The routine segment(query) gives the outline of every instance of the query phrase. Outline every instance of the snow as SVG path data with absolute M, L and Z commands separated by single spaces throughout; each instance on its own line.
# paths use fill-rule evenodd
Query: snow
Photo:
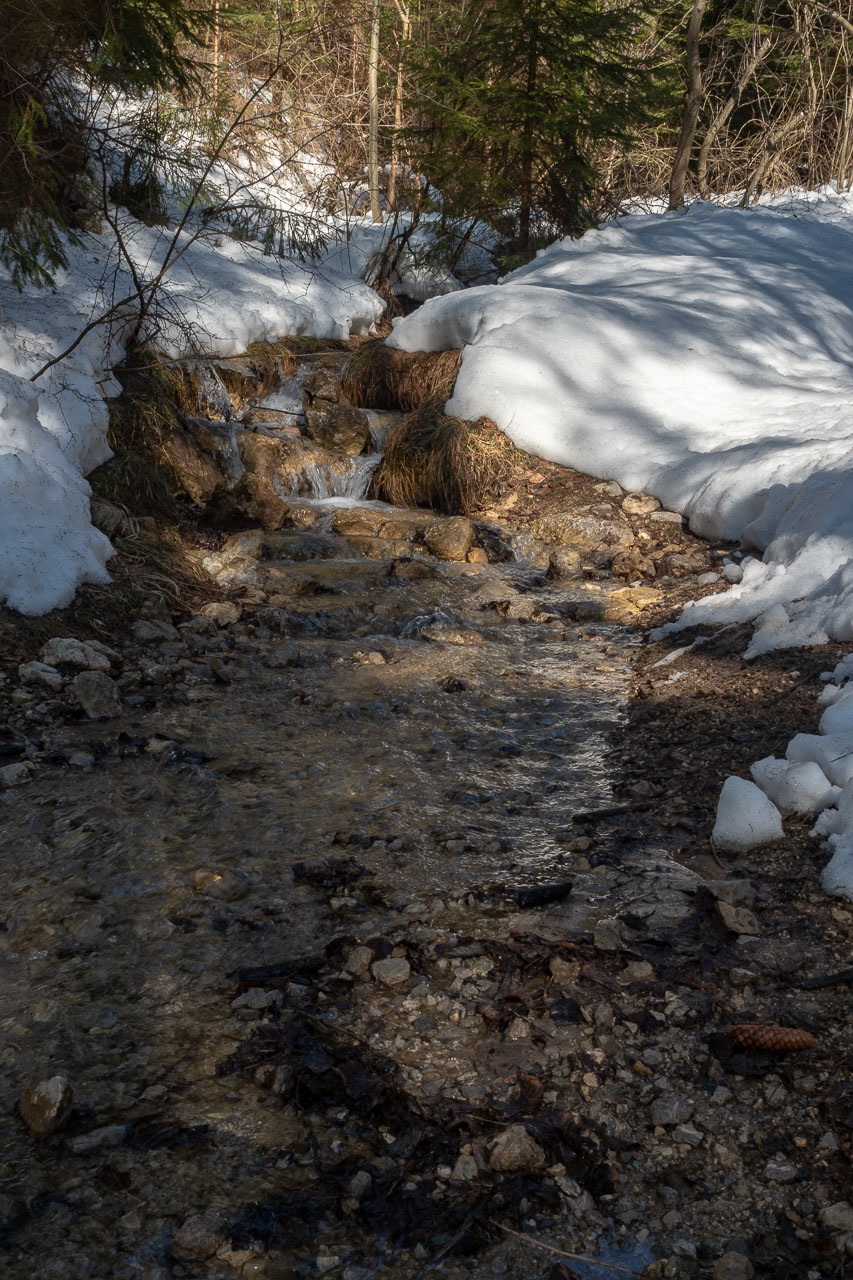
M 782 838 L 783 832 L 780 812 L 767 796 L 754 783 L 731 775 L 724 783 L 718 804 L 716 819 L 712 834 L 715 845 L 722 851 L 744 851 Z
M 32 382 L 42 366 L 65 351 L 91 321 L 134 293 L 130 273 L 120 261 L 113 235 L 107 230 L 68 247 L 68 269 L 57 273 L 55 288 L 15 290 L 3 272 L 0 281 L 0 602 L 29 615 L 69 605 L 80 583 L 108 583 L 106 564 L 113 551 L 107 539 L 90 525 L 88 473 L 109 457 L 107 396 L 119 393 L 120 385 L 110 370 L 123 358 L 125 341 L 138 313 L 136 300 L 120 305 L 108 323 L 95 326 L 67 356 Z M 337 339 L 368 331 L 383 310 L 381 300 L 363 281 L 340 270 L 264 256 L 259 245 L 239 242 L 220 234 L 195 239 L 189 231 L 178 236 L 162 293 L 143 328 L 149 342 L 167 358 L 239 354 L 252 342 L 296 333 Z M 151 282 L 158 274 L 172 242 L 172 233 L 125 218 L 123 230 L 126 246 L 141 277 Z
M 576 240 L 561 240 L 495 287 L 480 287 L 429 300 L 418 312 L 396 321 L 388 344 L 408 350 L 437 350 L 464 345 L 463 365 L 447 410 L 466 418 L 491 417 L 521 449 L 659 498 L 665 507 L 684 513 L 696 534 L 741 541 L 754 554 L 726 568 L 727 590 L 688 606 L 678 625 L 753 621 L 757 627 L 747 657 L 779 647 L 853 638 L 853 287 L 853 196 L 829 189 L 746 209 L 717 207 L 697 201 L 686 212 L 630 215 Z
M 768 757 L 752 765 L 750 771 L 755 782 L 784 815 L 792 813 L 814 813 L 826 808 L 840 793 L 840 788 L 834 787 L 818 764 L 812 761 L 797 762 Z

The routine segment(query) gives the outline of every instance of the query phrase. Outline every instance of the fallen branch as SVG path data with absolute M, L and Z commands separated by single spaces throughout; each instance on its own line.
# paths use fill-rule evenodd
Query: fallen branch
M 636 1277 L 639 1273 L 631 1269 L 584 1255 L 576 1254 L 547 1244 L 526 1233 L 516 1231 L 493 1220 L 491 1224 L 506 1233 L 548 1253 L 559 1257 L 586 1263 Z

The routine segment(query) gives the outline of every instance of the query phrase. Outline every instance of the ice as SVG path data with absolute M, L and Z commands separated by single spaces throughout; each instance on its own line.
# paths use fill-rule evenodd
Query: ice
M 821 874 L 821 885 L 827 893 L 853 900 L 853 831 L 844 836 L 831 838 L 829 843 L 834 846 L 834 854 Z
M 715 845 L 721 850 L 744 851 L 782 838 L 783 832 L 780 812 L 756 784 L 735 776 L 729 776 L 724 783 L 718 804 L 716 819 L 712 834 Z
M 840 788 L 832 786 L 821 768 L 814 761 L 796 762 L 768 757 L 753 764 L 750 771 L 755 782 L 783 814 L 818 812 L 833 802 L 840 793 Z
M 525 451 L 659 497 L 664 506 L 687 515 L 693 531 L 708 537 L 738 539 L 756 555 L 724 571 L 738 582 L 687 607 L 678 625 L 759 621 L 748 656 L 791 645 L 810 645 L 853 638 L 853 351 L 853 195 L 828 188 L 791 200 L 787 211 L 775 199 L 750 209 L 722 208 L 697 201 L 685 212 L 631 215 L 582 237 L 554 244 L 495 288 L 481 287 L 433 299 L 412 315 L 396 321 L 389 344 L 409 351 L 464 346 L 462 366 L 448 410 L 468 419 L 488 415 Z
M 832 784 L 843 787 L 853 776 L 853 734 L 842 734 L 814 735 L 802 733 L 796 735 L 790 742 L 786 750 L 786 755 L 789 760 L 799 762 L 814 762 L 819 766 Z
M 853 738 L 853 688 L 837 690 L 837 696 L 822 714 L 819 724 L 819 731 L 823 734 L 846 734 Z

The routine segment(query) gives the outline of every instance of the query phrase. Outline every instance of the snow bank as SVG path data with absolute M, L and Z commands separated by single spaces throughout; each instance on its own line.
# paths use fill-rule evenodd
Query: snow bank
M 487 414 L 525 451 L 657 496 L 665 506 L 685 513 L 695 533 L 737 540 L 765 556 L 746 560 L 742 582 L 686 608 L 680 625 L 755 620 L 758 624 L 749 655 L 788 645 L 853 638 L 853 234 L 853 196 L 827 191 L 745 210 L 695 203 L 684 213 L 630 216 L 576 240 L 559 241 L 495 288 L 482 287 L 428 301 L 417 313 L 397 321 L 388 344 L 408 350 L 436 350 L 465 345 L 462 367 L 448 411 L 469 418 Z
M 95 326 L 70 353 L 32 383 L 42 366 L 64 352 L 92 321 L 134 292 L 129 270 L 121 264 L 114 239 L 108 234 L 86 236 L 81 246 L 68 246 L 69 269 L 57 273 L 55 288 L 15 290 L 0 271 L 0 602 L 29 615 L 68 605 L 81 582 L 108 583 L 106 563 L 112 552 L 109 542 L 89 523 L 89 486 L 83 477 L 111 455 L 107 442 L 108 411 L 104 398 L 121 390 L 111 370 L 125 354 L 123 342 L 138 312 L 135 302 L 120 307 L 108 323 Z M 259 247 L 221 236 L 193 238 L 182 234 L 160 298 L 145 326 L 149 341 L 167 357 L 238 354 L 252 342 L 295 333 L 342 339 L 354 332 L 367 332 L 384 308 L 376 294 L 352 274 L 318 265 L 308 266 L 263 255 Z M 125 243 L 143 280 L 155 278 L 168 250 L 172 233 L 126 220 Z

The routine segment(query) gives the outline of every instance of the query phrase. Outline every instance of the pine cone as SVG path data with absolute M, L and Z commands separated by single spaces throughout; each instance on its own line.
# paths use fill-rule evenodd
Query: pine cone
M 812 1048 L 816 1042 L 815 1037 L 807 1031 L 773 1024 L 739 1024 L 729 1028 L 729 1034 L 738 1046 L 748 1050 L 768 1052 L 787 1052 L 800 1051 Z

